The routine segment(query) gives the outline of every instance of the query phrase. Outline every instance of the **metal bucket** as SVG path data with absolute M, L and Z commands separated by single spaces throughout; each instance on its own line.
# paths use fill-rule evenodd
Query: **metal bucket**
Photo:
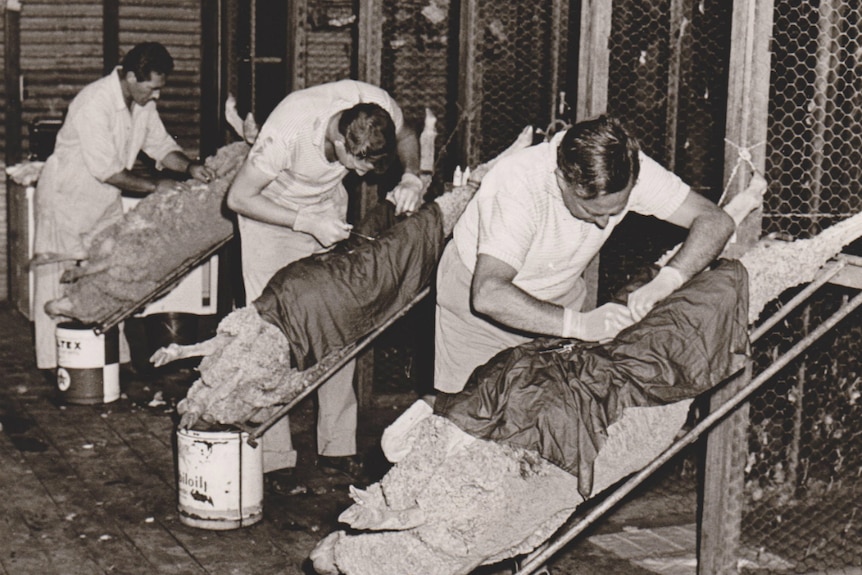
M 227 530 L 253 525 L 262 519 L 263 505 L 263 460 L 261 446 L 253 447 L 248 444 L 248 433 L 235 431 L 202 431 L 181 429 L 177 431 L 178 473 L 178 510 L 181 523 L 195 527 L 213 530 Z
M 77 322 L 65 322 L 57 325 L 55 332 L 58 352 L 57 385 L 63 400 L 68 403 L 88 405 L 113 402 L 120 397 L 119 368 L 119 330 L 116 326 L 103 334 L 96 334 L 94 330 Z

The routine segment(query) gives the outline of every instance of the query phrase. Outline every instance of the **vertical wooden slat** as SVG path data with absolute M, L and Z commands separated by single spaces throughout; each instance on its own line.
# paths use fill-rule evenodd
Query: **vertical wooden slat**
M 220 22 L 221 4 L 220 0 L 201 0 L 201 68 L 200 111 L 201 133 L 200 154 L 202 158 L 213 154 L 223 143 L 223 108 L 220 104 L 224 99 L 221 92 L 219 48 L 220 40 Z
M 288 90 L 293 91 L 302 89 L 308 86 L 307 62 L 306 57 L 308 49 L 308 0 L 292 0 L 289 6 L 287 29 L 286 33 L 293 40 L 288 42 L 288 54 L 286 60 L 289 67 L 288 73 L 289 83 Z
M 11 2 L 7 4 L 4 14 L 4 46 L 5 56 L 4 69 L 6 102 L 5 117 L 5 155 L 6 165 L 14 165 L 22 159 L 22 111 L 21 96 L 19 88 L 21 77 L 21 57 L 20 10 L 15 8 L 15 4 Z
M 475 29 L 477 18 L 478 0 L 462 0 L 461 5 L 459 35 L 459 72 L 460 80 L 458 84 L 458 106 L 462 115 L 468 114 L 467 121 L 461 122 L 461 128 L 458 134 L 461 160 L 467 165 L 477 165 L 479 156 L 479 150 L 474 148 L 473 141 L 474 123 L 470 117 L 479 117 L 479 112 L 476 108 L 476 103 L 479 98 L 478 93 L 480 68 L 476 60 L 476 46 Z
M 690 13 L 692 0 L 670 0 L 670 56 L 668 66 L 667 102 L 666 115 L 665 146 L 667 153 L 666 168 L 671 171 L 676 170 L 676 151 L 680 98 L 680 87 L 682 80 L 682 63 L 684 59 L 685 38 L 689 36 L 685 31 L 687 19 L 686 15 Z M 691 58 L 685 58 L 687 62 Z
M 381 80 L 383 36 L 381 23 L 383 17 L 382 0 L 359 0 L 358 12 L 357 65 L 357 76 L 359 80 L 380 86 Z M 358 406 L 361 410 L 370 404 L 373 389 L 374 371 L 374 347 L 371 346 L 357 358 L 354 380 L 356 386 Z M 376 185 L 369 185 L 364 182 L 359 186 L 359 195 L 355 220 L 359 221 L 377 201 L 378 189 Z
M 610 58 L 609 45 L 612 17 L 612 3 L 605 0 L 583 0 L 582 5 L 578 70 L 578 93 L 576 115 L 578 121 L 592 117 L 607 111 L 608 100 L 607 96 Z
M 357 71 L 359 80 L 380 86 L 381 80 L 382 55 L 383 45 L 382 21 L 383 15 L 382 0 L 359 0 L 359 20 L 357 44 Z
M 119 0 L 103 0 L 103 73 L 106 75 L 116 67 L 119 62 L 119 54 L 120 50 L 119 39 Z
M 740 160 L 736 146 L 751 147 L 751 161 L 762 172 L 765 164 L 765 147 L 763 143 L 767 134 L 770 63 L 769 43 L 772 29 L 773 0 L 746 0 L 734 2 L 728 86 L 726 137 L 729 142 L 725 147 L 725 181 L 735 174 L 736 181 L 727 181 L 730 198 L 744 189 L 750 178 L 749 170 L 736 168 Z M 747 457 L 748 403 L 734 412 L 708 435 L 705 462 L 703 508 L 700 529 L 698 575 L 728 575 L 737 573 L 737 566 L 744 498 L 744 471 Z M 737 234 L 737 244 L 741 254 L 760 237 L 761 214 L 758 210 L 740 225 Z M 751 380 L 750 365 L 745 376 L 718 391 L 711 399 L 711 408 L 715 409 Z
M 577 88 L 578 92 L 575 120 L 579 121 L 607 112 L 608 97 L 607 97 L 610 55 L 609 50 L 612 16 L 612 3 L 600 0 L 584 0 L 581 5 L 581 19 Z M 583 309 L 592 309 L 597 305 L 599 276 L 600 256 L 597 254 L 584 271 L 583 276 L 586 284 L 587 292 Z

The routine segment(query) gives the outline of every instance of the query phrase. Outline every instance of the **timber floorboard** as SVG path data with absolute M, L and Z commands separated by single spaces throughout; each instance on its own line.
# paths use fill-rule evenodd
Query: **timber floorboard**
M 313 393 L 289 413 L 298 460 L 295 490 L 286 495 L 264 490 L 263 517 L 256 525 L 225 531 L 194 528 L 180 522 L 177 506 L 176 464 L 176 405 L 193 381 L 196 373 L 189 369 L 140 375 L 124 369 L 120 378 L 122 397 L 113 403 L 98 405 L 65 405 L 59 401 L 53 374 L 45 375 L 35 368 L 31 323 L 9 305 L 0 303 L 0 556 L 0 575 L 313 575 L 307 556 L 325 535 L 341 527 L 336 518 L 350 503 L 346 478 L 322 475 L 315 465 L 315 409 Z M 358 448 L 366 464 L 366 484 L 380 479 L 389 468 L 378 446 L 383 429 L 418 398 L 417 390 L 398 382 L 374 394 L 359 413 Z M 585 543 L 553 560 L 553 575 L 608 573 L 619 575 L 649 575 L 645 571 Z M 478 569 L 473 575 L 506 573 L 492 567 Z
M 300 404 L 290 416 L 302 468 L 297 471 L 300 489 L 292 496 L 265 493 L 263 519 L 253 526 L 224 531 L 193 528 L 180 522 L 177 507 L 176 470 L 176 405 L 194 379 L 194 372 L 187 370 L 163 376 L 140 376 L 124 370 L 121 376 L 122 398 L 107 405 L 64 405 L 59 399 L 51 376 L 34 368 L 30 322 L 9 307 L 1 306 L 0 311 L 0 496 L 0 575 L 99 575 L 104 574 L 227 575 L 312 574 L 307 556 L 320 539 L 336 527 L 336 516 L 348 505 L 347 482 L 318 474 L 314 465 L 314 407 L 312 399 Z M 377 425 L 362 432 L 361 444 L 374 444 L 383 428 Z M 401 412 L 387 407 L 385 426 Z

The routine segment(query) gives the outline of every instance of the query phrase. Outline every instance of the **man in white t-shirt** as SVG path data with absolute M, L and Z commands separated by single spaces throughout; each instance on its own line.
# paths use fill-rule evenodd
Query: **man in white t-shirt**
M 274 273 L 291 262 L 325 250 L 349 236 L 351 226 L 346 222 L 348 199 L 342 180 L 351 170 L 361 176 L 369 172 L 382 172 L 396 155 L 404 168 L 401 181 L 387 197 L 395 204 L 397 214 L 415 211 L 421 203 L 423 186 L 419 177 L 419 149 L 417 136 L 404 122 L 401 109 L 386 91 L 370 84 L 351 80 L 342 80 L 290 93 L 270 114 L 228 193 L 227 205 L 239 214 L 242 265 L 246 299 L 250 303 L 259 296 Z M 361 471 L 356 453 L 357 403 L 352 384 L 355 362 L 349 362 L 318 389 L 318 415 L 317 430 L 318 464 L 325 472 L 342 472 L 353 477 Z M 287 417 L 263 436 L 265 470 L 288 468 L 295 466 L 296 454 L 292 447 Z
M 488 173 L 455 228 L 438 268 L 435 343 L 435 389 L 451 394 L 462 390 L 473 370 L 501 351 L 541 335 L 600 341 L 611 339 L 622 329 L 641 319 L 656 303 L 669 295 L 718 256 L 734 230 L 733 221 L 726 213 L 640 151 L 637 143 L 615 119 L 604 116 L 577 124 L 548 142 L 533 146 L 499 162 Z M 652 281 L 629 295 L 627 307 L 610 302 L 586 313 L 581 311 L 586 293 L 583 271 L 628 211 L 653 216 L 690 230 L 681 249 Z

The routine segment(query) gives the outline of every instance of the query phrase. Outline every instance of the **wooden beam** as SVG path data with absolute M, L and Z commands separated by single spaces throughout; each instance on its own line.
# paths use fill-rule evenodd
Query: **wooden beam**
M 670 39 L 669 46 L 670 54 L 668 70 L 665 141 L 666 155 L 666 168 L 671 171 L 676 170 L 676 149 L 678 137 L 678 126 L 680 95 L 680 86 L 683 78 L 686 74 L 685 64 L 691 62 L 691 58 L 683 56 L 690 52 L 691 43 L 687 28 L 691 21 L 686 16 L 691 13 L 692 0 L 671 0 L 670 21 Z
M 383 19 L 382 0 L 360 0 L 358 8 L 357 69 L 357 79 L 375 85 L 380 85 L 382 78 L 382 63 L 383 37 L 381 23 Z
M 288 92 L 299 90 L 307 87 L 307 58 L 308 26 L 308 0 L 294 0 L 289 2 L 287 23 L 288 51 L 285 60 L 288 70 Z
M 103 71 L 105 75 L 109 74 L 119 63 L 120 44 L 119 37 L 119 0 L 103 0 Z
M 6 139 L 5 160 L 7 167 L 16 164 L 22 160 L 22 120 L 21 85 L 22 81 L 20 59 L 21 53 L 20 16 L 21 4 L 16 1 L 9 1 L 4 12 L 4 48 L 5 54 L 4 69 L 6 102 L 5 119 L 5 135 Z
M 750 180 L 750 168 L 740 157 L 739 148 L 750 151 L 752 164 L 762 173 L 765 165 L 765 139 L 767 134 L 770 67 L 769 43 L 772 33 L 773 0 L 743 0 L 734 2 L 728 87 L 724 176 L 727 200 L 742 191 Z M 712 430 L 706 441 L 703 506 L 700 528 L 698 575 L 729 575 L 737 573 L 744 494 L 744 471 L 747 459 L 748 407 L 747 402 Z M 744 252 L 760 237 L 762 213 L 758 210 L 743 221 L 737 231 L 737 248 Z M 715 410 L 739 389 L 749 383 L 751 376 L 750 365 L 745 377 L 739 378 L 717 392 L 711 399 L 711 409 Z
M 458 109 L 460 117 L 455 121 L 461 126 L 458 135 L 461 161 L 468 165 L 476 165 L 478 161 L 478 150 L 474 149 L 473 140 L 474 127 L 472 118 L 480 116 L 478 102 L 475 101 L 481 92 L 481 68 L 476 56 L 476 44 L 477 0 L 463 0 L 461 4 L 459 34 L 459 54 Z
M 219 48 L 220 42 L 221 0 L 201 0 L 201 58 L 200 73 L 201 77 L 200 98 L 200 148 L 199 153 L 201 157 L 209 157 L 224 143 L 223 124 L 223 108 L 220 104 L 224 99 L 221 91 L 220 72 L 222 62 Z
M 606 112 L 608 100 L 607 96 L 609 72 L 609 46 L 612 18 L 612 3 L 605 0 L 582 0 L 581 8 L 580 44 L 578 54 L 578 68 L 576 121 L 587 119 Z
M 609 46 L 612 18 L 612 3 L 600 0 L 583 0 L 581 4 L 580 26 L 580 42 L 578 52 L 577 100 L 575 114 L 575 121 L 585 120 L 607 112 L 607 97 L 610 59 Z M 591 309 L 597 306 L 600 258 L 598 253 L 583 272 L 587 291 L 583 309 Z

